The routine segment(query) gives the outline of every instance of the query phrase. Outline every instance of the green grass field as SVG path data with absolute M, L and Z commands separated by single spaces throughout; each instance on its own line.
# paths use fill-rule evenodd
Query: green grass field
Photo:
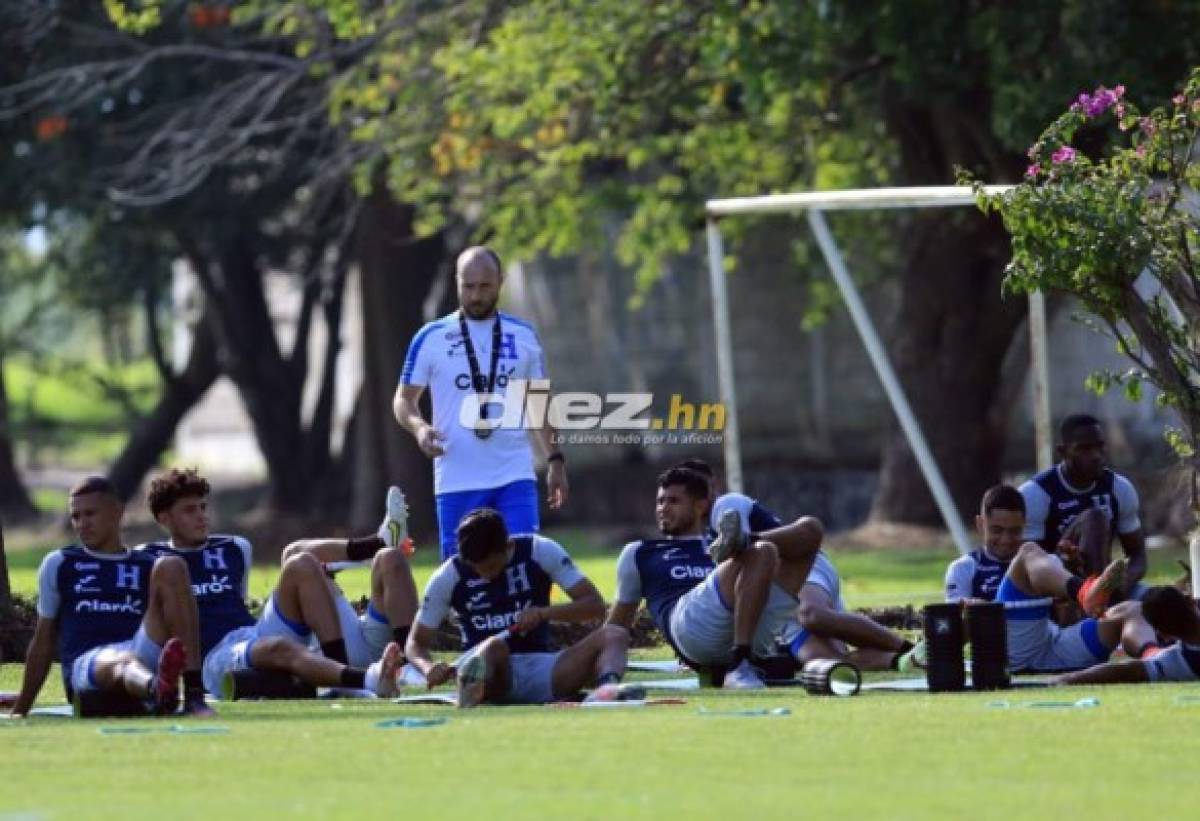
M 1186 817 L 1195 800 L 1179 767 L 1200 753 L 1200 738 L 1189 729 L 1200 713 L 1200 687 L 1166 685 L 950 695 L 864 693 L 854 699 L 824 699 L 789 688 L 744 695 L 705 690 L 686 693 L 687 704 L 612 711 L 532 707 L 484 708 L 468 712 L 376 702 L 241 702 L 220 705 L 217 721 L 75 720 L 45 717 L 0 724 L 5 771 L 0 783 L 0 818 L 326 816 L 330 817 L 663 818 L 782 817 L 881 818 L 1053 818 L 1075 813 L 1097 818 Z M 917 603 L 938 598 L 947 553 L 836 554 L 851 605 Z M 558 534 L 601 588 L 611 596 L 615 558 L 569 533 Z M 223 734 L 103 734 L 105 728 L 167 729 L 173 724 L 226 728 Z M 32 591 L 38 553 L 12 555 L 15 587 Z M 702 715 L 700 709 L 723 710 L 788 707 L 787 716 L 734 717 Z M 446 718 L 441 726 L 377 729 L 378 721 L 405 716 Z M 1091 708 L 1032 707 L 1030 701 L 1072 701 L 1087 696 L 1100 700 Z M 1152 577 L 1171 578 L 1175 555 L 1154 553 Z M 0 666 L 0 690 L 18 688 L 20 667 Z M 58 703 L 63 697 L 55 671 L 39 703 Z M 257 568 L 256 594 L 267 590 L 271 569 Z M 433 566 L 427 552 L 417 566 L 421 582 Z M 349 575 L 343 584 L 353 596 L 365 580 Z

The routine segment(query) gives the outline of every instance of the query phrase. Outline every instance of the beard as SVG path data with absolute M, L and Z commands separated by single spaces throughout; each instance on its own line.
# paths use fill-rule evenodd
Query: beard
M 477 302 L 471 305 L 463 304 L 462 308 L 467 318 L 478 320 L 490 318 L 495 312 L 498 298 L 487 302 Z

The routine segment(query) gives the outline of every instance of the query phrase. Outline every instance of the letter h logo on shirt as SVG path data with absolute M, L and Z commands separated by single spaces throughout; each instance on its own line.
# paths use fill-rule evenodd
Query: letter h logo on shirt
M 117 563 L 116 568 L 117 573 L 116 586 L 119 588 L 137 589 L 139 586 L 141 568 L 135 565 L 126 565 L 122 563 Z
M 508 581 L 508 596 L 515 596 L 522 593 L 531 591 L 532 587 L 528 577 L 526 564 L 521 563 L 506 569 L 506 574 Z
M 229 570 L 220 551 L 216 549 L 205 549 L 202 554 L 205 569 L 210 571 L 223 570 Z

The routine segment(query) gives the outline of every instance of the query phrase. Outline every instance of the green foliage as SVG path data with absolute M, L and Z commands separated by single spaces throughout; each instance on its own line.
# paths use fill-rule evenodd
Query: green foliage
M 127 2 L 123 0 L 104 0 L 104 9 L 109 18 L 117 27 L 134 34 L 144 34 L 156 28 L 161 24 L 162 0 L 131 0 Z
M 1200 179 L 1200 168 L 1193 162 L 1200 132 L 1200 70 L 1195 70 L 1173 102 L 1144 114 L 1126 97 L 1123 85 L 1082 95 L 1040 135 L 1029 151 L 1030 163 L 1022 183 L 1006 194 L 977 197 L 983 210 L 1000 212 L 1013 238 L 1013 258 L 1006 275 L 1006 287 L 1018 291 L 1040 290 L 1073 294 L 1115 339 L 1120 352 L 1137 365 L 1123 374 L 1107 372 L 1094 375 L 1088 386 L 1099 391 L 1120 384 L 1131 401 L 1140 400 L 1144 381 L 1161 390 L 1160 402 L 1177 410 L 1187 435 L 1171 437 L 1181 452 L 1194 452 L 1200 427 L 1200 270 L 1195 261 L 1200 224 L 1192 199 Z

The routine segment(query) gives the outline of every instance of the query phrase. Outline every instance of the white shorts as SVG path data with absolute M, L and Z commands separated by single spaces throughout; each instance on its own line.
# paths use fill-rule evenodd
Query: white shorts
M 162 648 L 148 637 L 143 626 L 139 627 L 133 638 L 125 641 L 95 647 L 78 656 L 73 662 L 70 674 L 70 685 L 73 692 L 95 691 L 99 689 L 95 678 L 94 671 L 97 655 L 104 651 L 132 652 L 143 665 L 151 671 L 156 671 Z
M 511 686 L 502 701 L 513 704 L 544 704 L 555 700 L 553 689 L 553 670 L 562 652 L 550 652 L 542 653 L 531 652 L 510 654 Z
M 805 584 L 814 586 L 825 592 L 833 604 L 834 611 L 845 612 L 846 607 L 841 595 L 840 576 L 835 567 L 822 550 L 818 552 Z M 796 656 L 812 634 L 800 624 L 794 617 L 785 622 L 778 635 L 778 642 L 787 647 L 792 655 Z
M 294 641 L 306 647 L 310 646 L 312 635 L 308 628 L 291 621 L 279 614 L 273 594 L 264 606 L 262 615 L 256 624 L 235 629 L 226 635 L 204 658 L 202 672 L 204 687 L 211 695 L 220 696 L 221 682 L 226 673 L 251 669 L 250 656 L 254 642 L 261 639 L 279 637 Z
M 342 634 L 346 645 L 349 666 L 365 668 L 382 657 L 384 649 L 393 639 L 391 627 L 385 616 L 370 606 L 361 616 L 339 590 L 335 598 Z
M 723 664 L 732 660 L 734 615 L 732 604 L 723 601 L 717 582 L 717 576 L 714 572 L 703 582 L 690 590 L 676 602 L 668 618 L 670 636 L 679 652 L 687 659 L 698 664 Z M 798 600 L 774 582 L 753 637 L 752 650 L 757 655 L 774 655 L 776 636 L 786 622 L 793 617 Z
M 1191 682 L 1200 680 L 1200 646 L 1193 646 L 1179 642 L 1150 659 L 1143 660 L 1149 680 L 1153 682 Z
M 1090 617 L 1064 629 L 1053 623 L 1050 617 L 1052 599 L 1031 596 L 1021 590 L 1006 576 L 997 592 L 996 600 L 1005 604 L 1006 634 L 1009 665 L 1013 672 L 1052 672 L 1087 668 L 1108 659 L 1112 651 L 1100 641 L 1097 620 Z
M 818 551 L 814 559 L 814 563 L 804 584 L 811 584 L 825 591 L 832 601 L 837 611 L 844 612 L 846 608 L 841 594 L 840 577 L 835 567 L 823 551 Z

